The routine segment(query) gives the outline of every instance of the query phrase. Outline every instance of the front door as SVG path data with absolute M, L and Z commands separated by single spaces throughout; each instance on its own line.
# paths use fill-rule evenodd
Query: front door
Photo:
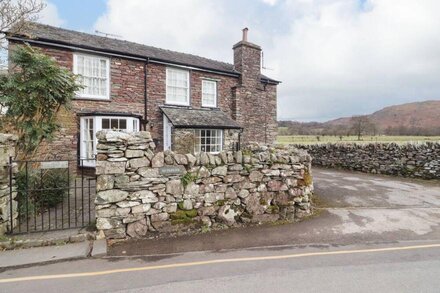
M 164 150 L 171 150 L 171 140 L 172 124 L 166 116 L 164 114 L 163 118 L 163 122 L 164 130 L 163 128 L 164 136 L 163 134 L 164 142 Z

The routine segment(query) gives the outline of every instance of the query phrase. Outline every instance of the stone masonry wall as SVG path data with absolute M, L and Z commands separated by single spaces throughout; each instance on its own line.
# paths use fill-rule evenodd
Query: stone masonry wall
M 97 188 L 96 208 L 97 228 L 103 232 L 107 239 L 138 237 L 180 233 L 212 228 L 222 228 L 247 224 L 285 220 L 290 221 L 299 219 L 311 213 L 311 199 L 313 187 L 310 167 L 311 157 L 304 151 L 289 147 L 271 147 L 252 145 L 241 151 L 233 152 L 229 151 L 216 154 L 199 153 L 195 155 L 174 153 L 170 151 L 157 152 L 149 131 L 131 134 L 108 131 L 100 131 L 98 135 Z
M 2 235 L 7 231 L 10 224 L 11 205 L 10 194 L 9 165 L 9 157 L 15 155 L 15 149 L 16 137 L 10 134 L 0 134 L 0 235 Z M 12 204 L 14 219 L 16 219 L 18 215 L 17 210 L 17 203 L 14 199 Z M 13 186 L 13 198 L 15 198 L 16 194 L 16 188 L 17 187 Z M 13 174 L 15 174 L 16 168 L 13 169 Z M 15 182 L 13 179 L 13 185 Z M 16 224 L 14 221 L 14 226 Z
M 400 145 L 392 143 L 388 144 L 324 144 L 303 146 L 305 145 L 296 145 L 300 148 L 306 149 L 313 158 L 313 162 L 314 166 L 333 167 L 364 172 L 427 179 L 440 179 L 440 143 L 432 143 L 428 142 L 423 144 L 410 144 Z

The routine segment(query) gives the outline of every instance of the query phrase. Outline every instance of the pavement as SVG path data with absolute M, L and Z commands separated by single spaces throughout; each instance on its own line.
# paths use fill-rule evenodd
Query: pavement
M 299 223 L 280 225 L 269 225 L 220 231 L 175 239 L 132 241 L 116 244 L 109 247 L 109 255 L 97 258 L 72 258 L 68 261 L 62 261 L 62 251 L 52 247 L 40 248 L 52 250 L 52 255 L 59 255 L 58 261 L 11 267 L 0 269 L 0 288 L 6 292 L 60 292 L 109 292 L 192 292 L 197 291 L 232 292 L 264 291 L 291 292 L 342 292 L 346 291 L 363 292 L 438 292 L 440 267 L 440 182 L 415 180 L 315 168 L 314 177 L 317 208 L 316 215 Z M 10 259 L 15 259 L 26 249 L 10 255 Z M 66 249 L 74 244 L 59 246 Z M 0 264 L 3 256 L 3 251 L 0 255 Z M 29 256 L 34 249 L 29 249 Z

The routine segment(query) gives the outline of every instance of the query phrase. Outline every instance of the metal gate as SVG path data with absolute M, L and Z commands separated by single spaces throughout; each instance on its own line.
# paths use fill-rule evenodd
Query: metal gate
M 83 159 L 73 160 L 14 160 L 10 157 L 10 168 L 9 172 L 10 184 L 10 200 L 17 201 L 17 212 L 13 214 L 13 204 L 10 205 L 10 223 L 15 223 L 10 228 L 9 233 L 15 234 L 85 227 L 89 225 L 93 225 L 95 220 L 94 203 L 96 192 L 96 176 L 87 174 L 86 169 L 77 167 L 83 165 Z M 12 171 L 18 166 L 18 172 Z M 11 181 L 15 179 L 15 184 Z

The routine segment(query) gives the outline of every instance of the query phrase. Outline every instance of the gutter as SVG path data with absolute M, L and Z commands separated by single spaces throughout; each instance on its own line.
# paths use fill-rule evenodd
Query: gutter
M 221 126 L 203 125 L 174 125 L 174 124 L 172 125 L 176 128 L 185 129 L 233 129 L 242 130 L 243 128 L 244 127 L 234 126 Z M 168 116 L 167 118 L 169 119 Z
M 142 115 L 132 113 L 122 112 L 113 112 L 93 111 L 89 112 L 85 111 L 81 111 L 83 112 L 76 112 L 76 114 L 78 117 L 97 116 L 110 116 L 110 117 L 114 116 L 118 117 L 119 116 L 133 117 L 141 119 L 142 117 Z
M 147 131 L 148 118 L 147 117 L 147 109 L 148 111 L 147 103 L 148 99 L 147 98 L 147 73 L 148 71 L 147 66 L 149 62 L 149 58 L 147 58 L 144 64 L 144 116 L 143 123 L 144 131 Z

